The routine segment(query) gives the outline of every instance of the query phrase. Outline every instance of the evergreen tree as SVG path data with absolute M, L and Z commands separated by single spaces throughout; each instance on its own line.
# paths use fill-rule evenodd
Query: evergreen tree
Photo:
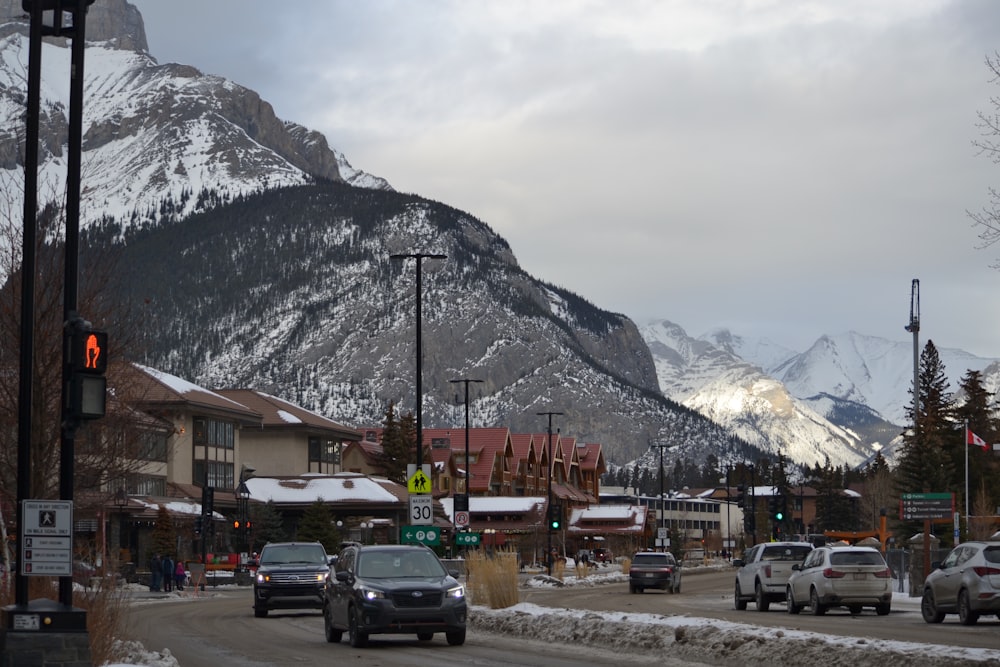
M 410 459 L 409 452 L 409 447 L 403 427 L 396 417 L 394 404 L 390 403 L 385 413 L 385 418 L 383 423 L 381 464 L 388 479 L 401 484 L 406 484 L 406 466 Z
M 320 497 L 303 511 L 296 538 L 300 541 L 318 541 L 323 545 L 327 553 L 338 553 L 341 540 L 340 534 L 333 522 L 333 517 L 329 508 Z
M 267 503 L 251 505 L 250 512 L 252 526 L 249 549 L 253 552 L 260 550 L 256 546 L 261 546 L 270 542 L 281 542 L 287 539 L 282 517 L 273 501 L 269 500 Z
M 921 355 L 918 376 L 918 407 L 915 415 L 913 405 L 907 410 L 913 427 L 903 435 L 903 447 L 897 473 L 898 491 L 902 493 L 943 492 L 954 491 L 955 474 L 953 451 L 955 447 L 954 411 L 943 364 L 932 341 L 928 341 Z
M 1000 489 L 996 483 L 1000 477 L 1000 468 L 992 451 L 984 451 L 978 447 L 967 445 L 965 438 L 964 426 L 988 443 L 997 442 L 996 405 L 989 391 L 984 388 L 981 372 L 969 369 L 960 382 L 960 390 L 966 400 L 955 409 L 956 420 L 960 425 L 957 445 L 952 461 L 958 475 L 961 479 L 957 486 L 965 491 L 964 475 L 967 455 L 969 472 L 968 487 L 970 505 L 980 505 L 987 508 L 995 508 L 1000 500 Z
M 162 555 L 169 554 L 176 559 L 177 541 L 177 533 L 172 518 L 165 506 L 159 505 L 157 512 L 157 516 L 151 536 L 151 546 L 152 552 Z

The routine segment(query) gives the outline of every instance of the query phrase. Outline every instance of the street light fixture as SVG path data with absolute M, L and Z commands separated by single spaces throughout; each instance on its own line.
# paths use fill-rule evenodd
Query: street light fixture
M 446 259 L 447 255 L 441 254 L 419 253 L 390 254 L 390 259 L 402 260 L 410 258 L 416 259 L 416 313 L 415 317 L 416 325 L 416 437 L 417 441 L 416 464 L 418 471 L 422 466 L 422 347 L 421 326 L 422 312 L 421 303 L 422 281 L 422 259 Z
M 553 559 L 551 554 L 552 548 L 552 513 L 553 509 L 552 496 L 552 476 L 554 469 L 552 458 L 552 416 L 563 416 L 565 413 L 548 411 L 535 413 L 539 416 L 548 416 L 547 437 L 547 465 L 548 469 L 547 480 L 547 512 L 548 518 L 546 562 L 548 575 L 552 576 Z

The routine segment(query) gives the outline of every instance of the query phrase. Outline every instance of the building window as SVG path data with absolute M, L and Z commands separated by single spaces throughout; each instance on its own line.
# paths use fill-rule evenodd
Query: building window
M 234 464 L 229 462 L 209 460 L 207 463 L 207 479 L 206 476 L 206 464 L 205 460 L 195 459 L 193 469 L 193 478 L 196 484 L 202 485 L 207 481 L 207 486 L 214 487 L 218 489 L 234 489 Z
M 204 445 L 229 449 L 234 448 L 234 439 L 235 427 L 234 423 L 222 421 L 201 417 L 194 417 L 193 422 L 194 431 L 192 443 L 196 446 Z
M 139 475 L 135 475 L 129 477 L 128 484 L 129 495 L 161 496 L 162 497 L 166 495 L 166 478 L 161 476 Z
M 148 461 L 167 462 L 167 437 L 165 433 L 147 431 L 140 434 L 140 440 L 137 455 L 137 459 Z

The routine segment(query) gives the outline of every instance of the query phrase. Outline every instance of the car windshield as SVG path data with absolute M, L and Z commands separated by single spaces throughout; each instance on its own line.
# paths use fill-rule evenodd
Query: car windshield
M 439 560 L 430 552 L 418 550 L 402 552 L 378 551 L 360 553 L 358 560 L 358 576 L 366 578 L 430 577 L 442 577 L 446 574 Z
M 783 545 L 785 546 L 766 546 L 761 557 L 761 561 L 790 561 L 801 562 L 812 551 L 812 547 L 807 545 L 797 546 Z
M 831 565 L 874 565 L 885 566 L 885 561 L 881 554 L 874 551 L 850 551 L 846 552 L 832 552 L 830 556 L 830 561 Z
M 635 565 L 652 565 L 659 566 L 673 564 L 674 562 L 673 558 L 667 554 L 638 554 L 634 556 L 632 563 Z
M 327 559 L 325 551 L 320 545 L 290 545 L 277 547 L 265 548 L 261 556 L 260 565 L 291 564 L 314 564 L 321 565 L 326 564 Z

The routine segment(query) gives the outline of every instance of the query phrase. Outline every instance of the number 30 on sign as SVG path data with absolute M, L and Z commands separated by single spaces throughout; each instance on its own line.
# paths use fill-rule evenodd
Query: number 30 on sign
M 433 525 L 433 498 L 428 495 L 411 495 L 409 498 L 409 509 L 410 523 L 416 525 Z

